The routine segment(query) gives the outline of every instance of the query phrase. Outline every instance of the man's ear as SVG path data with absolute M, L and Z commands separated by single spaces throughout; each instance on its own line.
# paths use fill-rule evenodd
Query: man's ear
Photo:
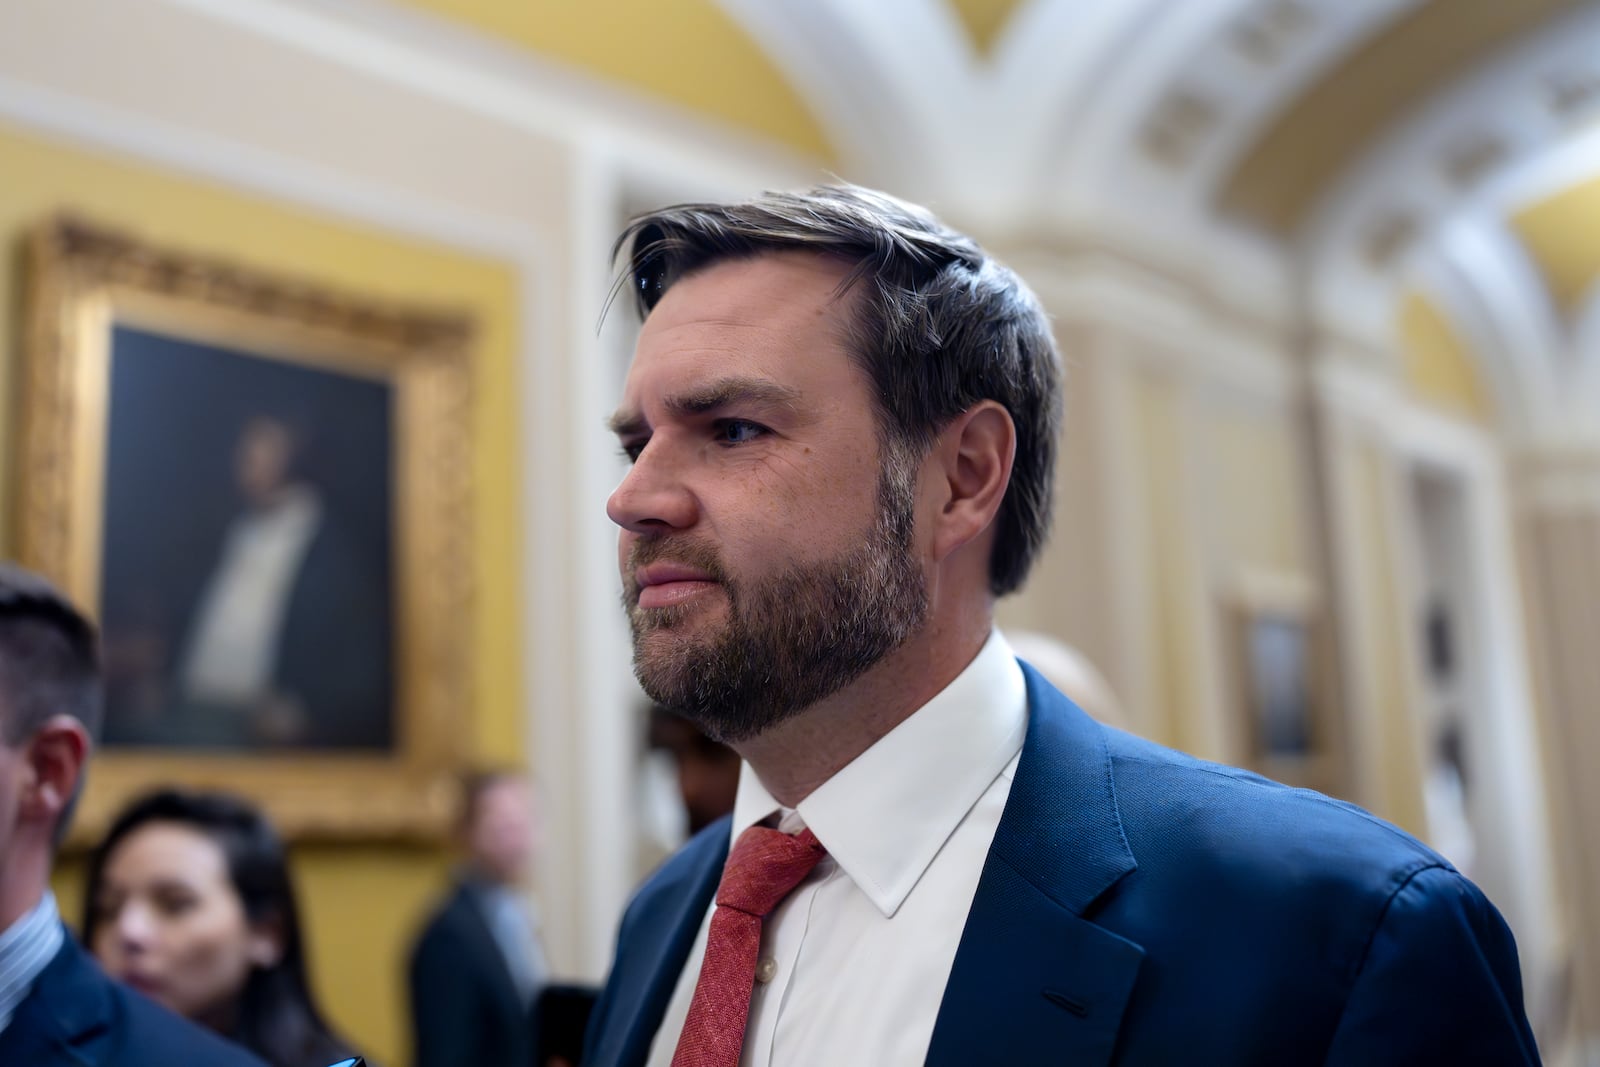
M 88 734 L 82 723 L 69 715 L 58 715 L 49 719 L 35 731 L 27 743 L 25 761 L 31 777 L 22 797 L 21 813 L 24 818 L 56 825 L 66 815 L 76 793 L 90 747 Z
M 1010 415 L 997 401 L 984 399 L 956 417 L 941 433 L 933 451 L 942 505 L 934 520 L 932 552 L 936 561 L 941 561 L 985 532 L 992 525 L 1008 486 L 1016 449 L 1016 431 Z

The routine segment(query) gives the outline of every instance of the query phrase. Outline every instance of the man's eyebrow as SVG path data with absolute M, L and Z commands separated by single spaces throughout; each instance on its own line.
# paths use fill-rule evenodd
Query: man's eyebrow
M 640 413 L 619 408 L 605 420 L 606 427 L 613 434 L 619 437 L 636 436 L 645 431 L 645 421 Z
M 682 415 L 697 415 L 741 403 L 752 403 L 793 409 L 802 396 L 799 390 L 765 379 L 741 378 L 728 378 L 713 382 L 696 390 L 666 398 L 665 405 L 672 412 Z
M 742 403 L 760 404 L 791 409 L 796 406 L 802 395 L 799 390 L 764 379 L 729 378 L 716 381 L 697 389 L 666 398 L 663 406 L 676 415 L 701 415 L 726 407 Z M 607 419 L 607 428 L 616 436 L 631 436 L 645 433 L 648 427 L 640 412 L 620 408 Z

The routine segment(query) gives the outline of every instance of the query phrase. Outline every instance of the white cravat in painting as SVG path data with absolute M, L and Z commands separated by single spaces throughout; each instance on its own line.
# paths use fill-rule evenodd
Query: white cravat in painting
M 270 693 L 273 668 L 294 583 L 321 523 L 321 503 L 311 489 L 295 488 L 270 509 L 241 516 L 229 526 L 220 562 L 204 590 L 180 674 L 185 698 L 198 703 L 237 705 L 252 704 Z

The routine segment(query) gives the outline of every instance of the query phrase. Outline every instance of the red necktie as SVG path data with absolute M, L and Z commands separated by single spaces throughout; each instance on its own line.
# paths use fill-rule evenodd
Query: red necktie
M 826 852 L 809 829 L 795 836 L 755 825 L 742 833 L 729 855 L 719 887 L 700 973 L 686 1020 L 672 1060 L 672 1067 L 735 1067 L 739 1063 L 752 996 L 764 917 L 806 877 Z

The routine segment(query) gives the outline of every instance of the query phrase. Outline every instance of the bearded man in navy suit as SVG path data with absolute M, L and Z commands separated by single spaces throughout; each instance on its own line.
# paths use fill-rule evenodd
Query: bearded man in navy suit
M 635 220 L 619 244 L 645 320 L 613 428 L 633 465 L 610 498 L 639 679 L 651 697 L 737 749 L 744 762 L 735 814 L 700 833 L 648 881 L 624 915 L 613 969 L 587 1034 L 589 1067 L 792 1067 L 819 1064 L 1534 1064 L 1512 935 L 1482 894 L 1435 852 L 1356 807 L 1182 755 L 1096 724 L 1011 654 L 993 624 L 994 600 L 1020 586 L 1048 530 L 1061 405 L 1059 361 L 1045 314 L 1017 277 L 923 210 L 864 189 L 836 186 L 736 203 L 675 206 Z

